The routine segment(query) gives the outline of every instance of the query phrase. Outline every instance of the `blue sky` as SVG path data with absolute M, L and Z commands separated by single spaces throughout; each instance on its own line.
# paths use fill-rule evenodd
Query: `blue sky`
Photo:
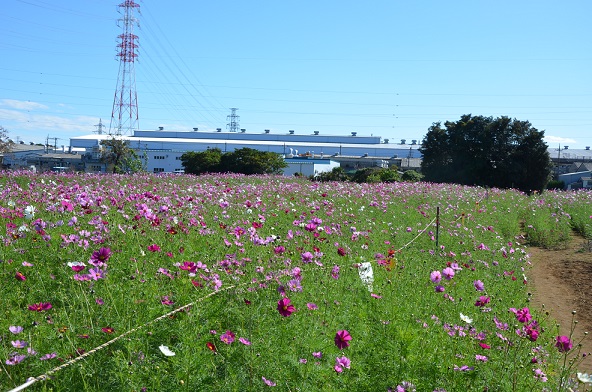
M 552 146 L 559 144 L 579 149 L 592 144 L 592 28 L 589 22 L 592 6 L 589 0 L 552 1 L 546 0 L 453 0 L 295 1 L 185 1 L 140 0 L 139 56 L 135 68 L 141 129 L 189 130 L 197 126 L 201 130 L 226 129 L 231 107 L 237 108 L 241 127 L 250 132 L 288 132 L 304 133 L 378 135 L 398 143 L 402 139 L 422 139 L 433 122 L 456 121 L 463 114 L 510 117 L 530 121 L 535 128 L 545 131 L 546 141 Z M 0 121 L 14 141 L 45 142 L 46 137 L 58 138 L 57 145 L 68 145 L 70 137 L 93 133 L 100 119 L 109 127 L 119 66 L 116 56 L 117 37 L 122 31 L 117 25 L 119 0 L 4 0 L 0 22 Z

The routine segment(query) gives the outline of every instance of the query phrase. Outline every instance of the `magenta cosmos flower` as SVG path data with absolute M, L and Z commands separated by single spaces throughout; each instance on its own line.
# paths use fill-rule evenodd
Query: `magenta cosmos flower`
M 561 336 L 557 336 L 556 338 L 556 342 L 555 346 L 558 348 L 559 352 L 567 352 L 571 350 L 573 345 L 571 341 L 568 336 L 563 335 Z
M 339 349 L 343 349 L 349 346 L 349 342 L 352 338 L 348 331 L 346 330 L 339 330 L 336 334 L 334 340 L 336 345 Z
M 285 297 L 278 301 L 277 311 L 284 317 L 287 317 L 291 315 L 295 310 L 295 308 L 291 303 L 290 299 L 286 297 Z
M 225 343 L 228 344 L 230 344 L 234 342 L 235 340 L 235 335 L 232 331 L 228 330 L 225 333 L 220 336 L 220 340 Z
M 97 251 L 93 252 L 93 253 L 89 262 L 95 266 L 101 266 L 108 260 L 111 255 L 111 251 L 110 248 L 102 247 Z
M 29 310 L 33 311 L 42 312 L 40 311 L 50 310 L 52 307 L 51 303 L 47 302 L 45 303 L 41 302 L 41 303 L 29 305 L 28 308 Z

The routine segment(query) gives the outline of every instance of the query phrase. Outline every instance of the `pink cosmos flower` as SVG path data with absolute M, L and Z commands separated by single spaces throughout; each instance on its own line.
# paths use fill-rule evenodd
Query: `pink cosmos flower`
M 291 303 L 290 299 L 286 297 L 285 297 L 278 301 L 277 311 L 284 317 L 287 317 L 291 315 L 295 310 L 295 308 Z
M 318 308 L 318 306 L 316 304 L 312 303 L 307 303 L 307 308 L 310 310 L 317 310 Z
M 525 307 L 526 308 L 520 309 L 515 311 L 516 317 L 519 322 L 524 323 L 528 322 L 532 320 L 532 316 L 529 311 L 529 308 Z
M 40 311 L 50 310 L 52 307 L 51 303 L 47 302 L 46 303 L 40 302 L 41 303 L 29 305 L 28 308 L 29 310 L 33 311 L 42 312 Z
M 225 343 L 228 344 L 230 344 L 234 342 L 235 340 L 235 335 L 232 331 L 228 330 L 225 333 L 220 336 L 220 340 Z
M 336 334 L 334 340 L 337 347 L 341 350 L 349 346 L 349 341 L 353 339 L 352 338 L 350 334 L 347 330 L 338 330 Z
M 5 361 L 5 364 L 8 365 L 12 366 L 16 365 L 21 362 L 26 358 L 26 355 L 13 354 L 9 359 Z
M 432 271 L 430 275 L 430 280 L 434 283 L 438 283 L 441 281 L 442 277 L 442 275 L 440 271 Z
M 473 283 L 476 290 L 479 291 L 484 291 L 484 284 L 483 282 L 479 280 L 475 280 Z
M 17 271 L 15 274 L 15 278 L 20 281 L 24 281 L 26 280 L 26 276 L 22 273 Z
M 313 351 L 312 356 L 319 359 L 322 358 L 322 352 L 314 352 Z
M 571 350 L 573 346 L 573 345 L 571 341 L 568 336 L 563 335 L 561 336 L 557 336 L 556 338 L 556 342 L 555 346 L 557 347 L 559 352 L 567 352 Z
M 55 358 L 57 357 L 57 353 L 53 352 L 54 353 L 49 353 L 44 355 L 39 358 L 39 360 L 43 361 Z
M 276 386 L 276 383 L 272 381 L 267 379 L 264 377 L 262 377 L 263 382 L 268 386 Z
M 486 356 L 477 354 L 476 356 L 475 354 L 475 359 L 478 361 L 482 362 L 486 362 L 488 361 L 488 357 Z
M 490 297 L 484 296 L 480 296 L 478 300 L 475 302 L 475 306 L 483 307 L 484 306 L 490 302 Z
M 22 332 L 23 331 L 23 327 L 21 326 L 10 326 L 9 329 L 10 332 L 14 334 L 18 334 Z
M 301 258 L 303 263 L 310 263 L 313 261 L 313 257 L 314 257 L 312 253 L 307 251 L 301 254 Z
M 339 279 L 339 275 L 340 267 L 337 265 L 336 265 L 332 268 L 331 275 L 333 279 Z
M 18 340 L 14 341 L 11 341 L 12 346 L 15 348 L 24 348 L 28 346 L 28 343 L 25 341 Z
M 337 373 L 341 373 L 345 367 L 346 368 L 349 369 L 350 367 L 351 362 L 347 357 L 343 356 L 344 357 L 337 357 L 336 360 L 336 366 L 335 364 L 334 369 Z
M 250 341 L 243 337 L 240 337 L 239 340 L 239 342 L 245 345 L 250 346 L 252 343 Z
M 443 277 L 448 280 L 450 280 L 454 277 L 455 273 L 453 269 L 449 267 L 446 267 L 442 272 Z

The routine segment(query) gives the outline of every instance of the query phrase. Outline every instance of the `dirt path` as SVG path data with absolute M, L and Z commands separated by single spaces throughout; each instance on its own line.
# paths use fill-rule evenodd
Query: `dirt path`
M 554 251 L 530 247 L 529 252 L 531 256 L 532 268 L 527 274 L 533 295 L 531 308 L 541 310 L 544 304 L 544 310 L 549 312 L 549 316 L 559 324 L 559 334 L 569 335 L 573 319 L 577 321 L 573 336 L 575 342 L 583 341 L 581 353 L 592 353 L 592 303 L 590 299 L 592 283 L 592 252 L 589 248 L 589 243 L 581 237 L 574 235 L 567 249 Z M 592 373 L 592 356 L 587 356 L 578 367 L 579 370 L 588 373 Z M 590 331 L 590 337 L 583 339 L 585 331 Z M 575 318 L 571 313 L 576 310 Z M 553 335 L 556 331 L 550 331 Z

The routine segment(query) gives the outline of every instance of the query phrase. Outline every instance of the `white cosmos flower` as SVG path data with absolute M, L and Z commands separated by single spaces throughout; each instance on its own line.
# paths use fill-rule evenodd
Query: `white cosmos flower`
M 578 380 L 583 383 L 592 383 L 592 375 L 585 373 L 579 373 L 578 371 L 577 376 Z
M 166 356 L 168 357 L 172 356 L 175 356 L 175 353 L 168 348 L 167 346 L 161 345 L 160 344 L 159 348 L 162 353 Z
M 373 285 L 374 279 L 372 266 L 370 262 L 362 262 L 358 268 L 358 270 L 360 278 L 369 291 L 372 292 L 373 290 Z
M 461 313 L 460 312 L 460 316 L 461 320 L 469 324 L 470 324 L 474 321 L 471 318 L 466 315 L 465 315 Z
M 13 207 L 15 206 L 15 202 L 11 200 L 10 199 L 7 203 L 8 206 L 12 208 Z
M 36 210 L 36 209 L 34 206 L 30 205 L 26 207 L 25 206 L 24 212 L 25 218 L 29 220 L 30 220 L 34 217 Z

